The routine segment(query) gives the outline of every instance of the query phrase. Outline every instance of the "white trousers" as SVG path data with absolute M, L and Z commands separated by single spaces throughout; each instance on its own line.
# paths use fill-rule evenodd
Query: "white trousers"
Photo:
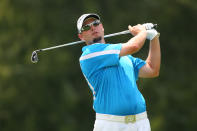
M 94 126 L 94 130 L 92 131 L 151 131 L 149 119 L 146 116 L 146 118 L 138 120 L 134 123 L 126 123 L 117 121 L 113 121 L 109 120 L 96 118 L 96 120 Z

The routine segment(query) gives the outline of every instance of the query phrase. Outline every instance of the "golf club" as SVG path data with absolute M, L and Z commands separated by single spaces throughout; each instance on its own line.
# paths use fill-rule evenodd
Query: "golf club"
M 72 42 L 60 45 L 47 48 L 41 49 L 40 49 L 33 51 L 31 58 L 31 60 L 33 63 L 37 63 L 39 59 L 38 58 L 38 52 L 40 52 L 54 49 L 67 46 L 78 44 L 86 42 L 84 41 L 75 41 L 77 42 Z M 104 36 L 104 38 L 108 38 L 114 36 L 126 34 L 128 34 L 131 32 L 128 30 L 124 30 L 126 31 L 123 31 L 115 33 L 109 34 Z M 157 24 L 154 24 L 153 28 L 156 28 L 157 26 Z

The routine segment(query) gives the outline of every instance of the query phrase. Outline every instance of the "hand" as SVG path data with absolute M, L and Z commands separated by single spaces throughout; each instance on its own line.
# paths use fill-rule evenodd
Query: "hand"
M 146 23 L 142 25 L 144 26 L 146 30 L 150 30 L 153 29 L 154 25 L 151 23 Z
M 150 40 L 153 40 L 155 37 L 160 35 L 160 33 L 159 33 L 154 29 L 150 29 L 152 30 L 147 30 L 147 37 L 146 38 Z
M 135 26 L 133 26 L 133 27 L 129 25 L 128 27 L 132 35 L 135 36 L 139 33 L 143 31 L 146 31 L 145 26 L 139 24 Z
M 160 35 L 154 28 L 153 30 L 154 25 L 151 23 L 146 23 L 142 25 L 146 28 L 147 33 L 147 37 L 146 38 L 150 40 L 154 39 L 155 37 Z

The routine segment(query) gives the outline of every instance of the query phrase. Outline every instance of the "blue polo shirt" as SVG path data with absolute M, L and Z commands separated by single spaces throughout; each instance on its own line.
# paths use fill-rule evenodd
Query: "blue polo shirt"
M 108 44 L 98 43 L 96 44 L 88 45 L 82 48 L 83 53 L 80 58 L 80 66 L 83 74 L 87 81 L 89 86 L 93 93 L 94 100 L 93 107 L 96 113 L 101 113 L 105 114 L 118 115 L 124 116 L 125 115 L 132 115 L 140 113 L 146 111 L 146 106 L 145 101 L 142 95 L 138 89 L 136 82 L 138 78 L 138 72 L 141 67 L 145 64 L 145 61 L 134 57 L 130 55 L 121 57 L 119 55 L 122 45 L 120 44 Z

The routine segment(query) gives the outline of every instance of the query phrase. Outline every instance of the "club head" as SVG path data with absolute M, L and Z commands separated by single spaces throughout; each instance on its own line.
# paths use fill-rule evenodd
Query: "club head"
M 38 58 L 37 51 L 33 51 L 31 58 L 31 60 L 33 63 L 37 63 L 38 62 Z

